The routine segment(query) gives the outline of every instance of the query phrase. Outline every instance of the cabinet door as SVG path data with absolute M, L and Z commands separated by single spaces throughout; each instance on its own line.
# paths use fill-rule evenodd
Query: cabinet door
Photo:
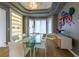
M 61 46 L 61 39 L 57 39 L 57 44 L 60 48 Z

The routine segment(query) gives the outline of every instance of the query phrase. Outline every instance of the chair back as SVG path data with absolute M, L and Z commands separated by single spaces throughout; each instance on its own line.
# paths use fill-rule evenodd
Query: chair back
M 13 42 L 9 42 L 8 44 L 9 48 L 9 56 L 12 57 L 24 57 L 24 50 L 23 43 L 20 43 L 16 42 L 18 43 Z

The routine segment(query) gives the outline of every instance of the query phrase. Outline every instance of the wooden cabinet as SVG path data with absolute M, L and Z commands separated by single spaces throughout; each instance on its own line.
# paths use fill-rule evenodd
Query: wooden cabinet
M 61 39 L 58 39 L 57 42 L 57 44 L 60 48 L 61 44 Z
M 56 38 L 56 39 L 53 40 L 58 47 L 62 46 L 61 45 L 61 39 Z
M 72 49 L 72 39 L 67 37 L 60 34 L 56 34 L 54 35 L 58 38 L 54 39 L 54 41 L 57 45 L 59 47 L 62 49 Z

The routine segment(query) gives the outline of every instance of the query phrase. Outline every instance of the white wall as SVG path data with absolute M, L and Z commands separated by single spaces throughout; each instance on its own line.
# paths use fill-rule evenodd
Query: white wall
M 59 17 L 62 11 L 67 11 L 67 13 L 70 7 L 74 7 L 75 8 L 75 12 L 73 16 L 73 20 L 75 23 L 76 24 L 71 24 L 71 27 L 70 25 L 66 23 L 63 27 L 64 31 L 65 30 L 64 34 L 68 36 L 73 38 L 73 43 L 74 41 L 73 48 L 72 50 L 79 55 L 79 51 L 78 53 L 79 49 L 79 3 L 74 2 L 72 3 L 67 3 L 62 10 L 59 15 Z
M 6 11 L 5 10 L 0 8 L 0 47 L 5 47 L 6 45 Z

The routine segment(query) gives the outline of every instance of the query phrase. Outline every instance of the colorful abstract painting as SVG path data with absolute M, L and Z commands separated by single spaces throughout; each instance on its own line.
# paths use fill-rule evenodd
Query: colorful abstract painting
M 71 27 L 72 22 L 74 25 L 74 23 L 72 19 L 73 17 L 74 12 L 75 14 L 75 10 L 72 6 L 71 9 L 70 7 L 68 12 L 64 11 L 61 12 L 61 17 L 60 15 L 59 22 L 60 27 L 61 29 L 63 25 L 64 27 L 65 23 L 68 23 Z

